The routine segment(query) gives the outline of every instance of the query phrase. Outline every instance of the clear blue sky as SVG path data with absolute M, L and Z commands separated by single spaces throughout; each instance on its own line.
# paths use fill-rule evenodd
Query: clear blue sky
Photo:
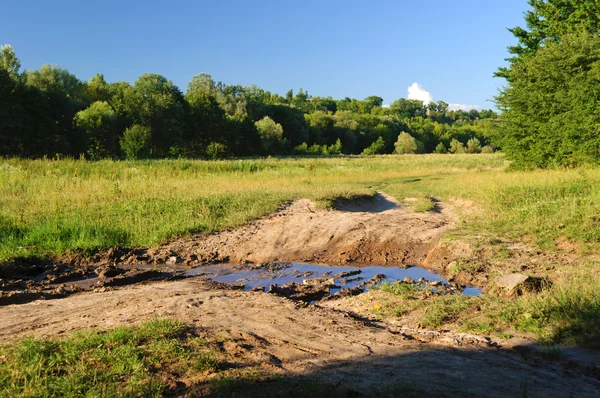
M 267 0 L 242 1 L 192 0 L 150 1 L 107 0 L 100 2 L 35 0 L 31 1 L 5 1 L 0 12 L 0 44 L 13 44 L 24 69 L 36 69 L 47 63 L 67 68 L 84 81 L 97 73 L 103 73 L 108 81 L 133 81 L 144 72 L 161 73 L 185 91 L 192 76 L 201 72 L 210 73 L 214 79 L 229 84 L 256 85 L 282 95 L 291 88 L 296 92 L 301 86 L 312 95 L 363 98 L 369 95 L 379 95 L 388 103 L 407 94 L 407 88 L 416 81 L 438 101 L 493 107 L 490 101 L 503 81 L 493 78 L 494 72 L 507 56 L 506 47 L 516 41 L 505 28 L 523 24 L 523 13 L 528 8 L 526 0 L 431 0 L 426 2 L 393 0 L 368 1 L 308 0 L 301 1 Z

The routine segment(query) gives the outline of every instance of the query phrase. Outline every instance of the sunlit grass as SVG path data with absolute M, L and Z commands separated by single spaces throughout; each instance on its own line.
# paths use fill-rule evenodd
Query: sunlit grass
M 580 245 L 591 251 L 600 247 L 600 169 L 553 170 L 510 172 L 505 171 L 507 164 L 502 155 L 415 155 L 411 156 L 346 157 L 317 159 L 269 159 L 218 161 L 171 160 L 128 162 L 67 160 L 0 160 L 0 259 L 60 253 L 70 249 L 87 251 L 118 245 L 122 246 L 153 245 L 174 237 L 197 232 L 208 232 L 241 225 L 275 210 L 281 203 L 300 198 L 310 198 L 325 206 L 337 197 L 372 194 L 379 189 L 401 200 L 412 198 L 406 202 L 418 211 L 435 210 L 436 200 L 449 201 L 452 197 L 472 200 L 478 212 L 464 215 L 459 233 L 478 235 L 506 235 L 513 239 L 524 239 L 551 250 L 558 236 Z
M 326 206 L 334 198 L 358 195 L 371 195 L 383 184 L 414 174 L 436 175 L 440 173 L 464 173 L 468 170 L 475 172 L 503 168 L 505 163 L 501 156 L 488 157 L 456 156 L 384 156 L 373 158 L 277 159 L 226 161 L 199 161 L 177 160 L 130 162 L 63 160 L 0 160 L 0 258 L 61 253 L 68 249 L 86 251 L 117 245 L 124 246 L 153 245 L 173 237 L 195 232 L 208 232 L 242 224 L 271 212 L 281 204 L 294 199 L 310 198 Z
M 215 354 L 209 350 L 203 340 L 186 334 L 186 326 L 180 322 L 166 319 L 157 319 L 136 327 L 122 327 L 108 331 L 96 330 L 78 333 L 66 339 L 39 339 L 29 338 L 0 347 L 0 391 L 10 397 L 55 396 L 67 397 L 96 396 L 162 396 L 167 387 L 167 378 L 173 373 L 181 376 L 188 374 L 192 377 L 215 371 L 217 364 Z

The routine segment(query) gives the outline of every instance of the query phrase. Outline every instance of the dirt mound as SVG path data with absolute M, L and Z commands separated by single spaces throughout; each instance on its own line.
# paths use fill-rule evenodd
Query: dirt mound
M 410 384 L 436 396 L 436 391 L 446 391 L 449 395 L 474 396 L 598 396 L 599 380 L 565 368 L 562 364 L 528 359 L 494 347 L 493 343 L 484 338 L 447 332 L 405 329 L 368 319 L 358 318 L 347 313 L 298 303 L 267 293 L 225 290 L 213 283 L 196 279 L 139 285 L 101 293 L 85 293 L 61 299 L 0 307 L 0 340 L 7 341 L 28 335 L 53 336 L 92 327 L 111 327 L 134 324 L 157 317 L 169 317 L 179 319 L 191 325 L 207 339 L 217 339 L 223 346 L 222 361 L 235 364 L 236 368 L 257 367 L 268 374 L 309 379 L 348 387 L 367 395 L 400 383 Z
M 455 215 L 451 207 L 440 203 L 435 212 L 418 213 L 401 204 L 393 198 L 380 193 L 373 200 L 361 199 L 354 201 L 335 201 L 335 209 L 319 209 L 312 201 L 304 199 L 293 202 L 278 212 L 243 227 L 210 235 L 198 235 L 174 241 L 158 248 L 127 250 L 114 248 L 87 259 L 66 259 L 72 262 L 80 261 L 85 264 L 174 264 L 195 265 L 205 263 L 252 263 L 257 264 L 276 261 L 291 261 L 335 265 L 347 264 L 368 265 L 404 265 L 421 263 L 443 234 L 455 225 Z

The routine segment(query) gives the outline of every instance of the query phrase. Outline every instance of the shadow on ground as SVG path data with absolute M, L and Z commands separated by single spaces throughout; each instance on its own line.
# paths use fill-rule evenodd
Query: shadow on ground
M 558 363 L 545 363 L 521 357 L 516 354 L 481 350 L 434 347 L 422 351 L 390 356 L 370 356 L 362 359 L 337 362 L 310 370 L 301 375 L 289 377 L 263 376 L 251 370 L 253 366 L 265 366 L 265 363 L 249 364 L 248 368 L 237 368 L 234 376 L 218 377 L 207 383 L 172 389 L 169 394 L 175 396 L 184 394 L 213 396 L 274 397 L 305 396 L 314 397 L 350 397 L 361 396 L 400 397 L 542 397 L 558 396 L 598 397 L 600 393 L 600 381 L 596 378 L 583 375 L 580 369 L 569 369 Z

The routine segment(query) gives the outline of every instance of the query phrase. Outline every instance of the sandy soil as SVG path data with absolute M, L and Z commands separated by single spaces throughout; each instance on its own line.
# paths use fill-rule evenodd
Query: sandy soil
M 72 331 L 96 327 L 103 328 L 133 324 L 156 317 L 173 317 L 190 324 L 208 336 L 216 337 L 223 342 L 225 360 L 238 366 L 258 366 L 265 371 L 292 377 L 305 377 L 341 385 L 368 394 L 398 383 L 409 383 L 425 391 L 441 389 L 484 396 L 518 396 L 526 389 L 529 396 L 598 396 L 600 389 L 600 381 L 558 364 L 529 360 L 490 346 L 485 339 L 457 334 L 422 331 L 400 330 L 386 324 L 353 317 L 346 313 L 329 309 L 303 305 L 271 294 L 222 289 L 210 281 L 186 280 L 130 286 L 119 290 L 100 293 L 84 293 L 57 300 L 38 301 L 21 305 L 11 305 L 0 308 L 0 339 L 6 341 L 28 335 L 43 336 L 65 335 Z

